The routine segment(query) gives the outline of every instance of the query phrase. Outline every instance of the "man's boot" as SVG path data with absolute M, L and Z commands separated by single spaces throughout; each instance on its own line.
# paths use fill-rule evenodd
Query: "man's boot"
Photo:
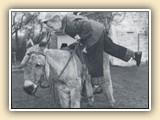
M 100 94 L 104 91 L 103 90 L 101 85 L 96 85 L 94 86 L 93 87 L 93 94 Z
M 136 62 L 136 65 L 139 66 L 140 66 L 142 54 L 142 52 L 135 52 L 135 57 L 133 58 Z
M 127 62 L 132 58 L 135 60 L 137 66 L 139 67 L 141 63 L 142 52 L 135 52 L 129 49 L 127 49 L 126 53 L 123 60 Z
M 109 88 L 108 90 L 107 85 L 104 79 L 104 77 L 95 77 L 97 78 L 92 78 L 92 84 L 94 91 L 93 92 L 94 94 L 98 94 L 103 93 L 106 99 L 109 99 L 109 104 L 111 108 L 115 108 L 114 107 L 115 100 L 109 97 L 110 96 L 109 93 Z
M 96 78 L 92 78 L 91 81 L 93 88 L 93 94 L 100 94 L 104 91 L 103 90 L 101 86 L 104 82 L 104 78 L 103 80 L 104 77 L 94 77 Z

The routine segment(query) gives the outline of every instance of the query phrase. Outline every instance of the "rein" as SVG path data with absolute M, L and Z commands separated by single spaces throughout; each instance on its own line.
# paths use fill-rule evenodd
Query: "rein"
M 45 66 L 43 66 L 43 73 L 41 74 L 40 79 L 37 84 L 37 88 L 39 86 L 42 88 L 48 88 L 50 86 L 43 86 L 41 85 L 45 77 L 45 71 L 44 73 L 45 69 Z M 31 56 L 29 55 L 34 54 L 39 55 L 39 54 L 45 57 L 46 60 L 46 55 L 40 52 L 33 52 L 35 51 L 28 53 L 27 55 Z
M 41 85 L 45 77 L 45 71 L 44 73 L 45 69 L 45 66 L 43 66 L 43 72 L 40 77 L 40 81 L 39 79 L 37 86 L 40 86 L 42 88 L 48 88 L 49 86 L 50 85 L 46 86 Z

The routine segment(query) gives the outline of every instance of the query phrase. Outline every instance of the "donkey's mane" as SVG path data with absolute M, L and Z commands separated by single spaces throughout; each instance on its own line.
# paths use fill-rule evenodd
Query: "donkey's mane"
M 64 57 L 68 57 L 70 54 L 71 53 L 67 50 L 53 49 L 48 49 L 43 47 L 39 47 L 39 44 L 37 44 L 33 46 L 27 50 L 27 54 L 34 52 L 37 52 L 45 54 L 45 55 L 54 56 L 54 58 L 58 58 L 61 57 L 59 58 Z
M 47 57 L 48 63 L 56 64 L 54 65 L 58 66 L 62 66 L 60 65 L 64 66 L 68 60 L 70 56 L 70 52 L 67 50 L 53 49 L 48 49 L 43 47 L 39 47 L 39 45 L 37 44 L 28 49 L 26 54 L 29 54 L 34 52 L 35 53 L 41 53 L 43 54 Z
M 45 51 L 45 55 L 48 56 L 53 57 L 53 58 L 58 60 L 59 59 L 63 59 L 61 58 L 66 59 L 67 57 L 67 60 L 70 55 L 70 52 L 66 50 L 52 49 L 48 49 L 46 50 Z

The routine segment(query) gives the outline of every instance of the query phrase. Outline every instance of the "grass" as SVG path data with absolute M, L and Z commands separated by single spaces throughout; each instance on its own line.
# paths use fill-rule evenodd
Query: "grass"
M 148 83 L 149 85 L 148 76 L 148 67 L 147 65 L 143 65 L 139 67 L 118 67 L 112 66 L 111 69 L 111 75 L 113 84 L 114 96 L 116 101 L 115 106 L 115 108 L 120 108 L 125 109 L 129 108 L 132 109 L 136 108 L 139 109 L 143 109 L 148 108 L 149 92 Z M 52 108 L 50 89 L 41 89 L 41 88 L 37 91 L 36 95 L 40 97 L 41 98 L 36 98 L 32 96 L 25 94 L 22 87 L 23 83 L 23 72 L 18 71 L 14 71 L 13 73 L 12 71 L 12 101 L 11 99 L 12 104 L 11 104 L 13 109 L 16 108 Z M 104 98 L 103 94 L 100 94 L 95 96 L 95 101 L 93 109 L 94 108 L 109 108 L 109 106 L 108 101 Z M 82 108 L 86 108 L 86 103 L 82 102 Z
M 140 67 L 111 67 L 111 74 L 113 83 L 115 100 L 117 101 L 115 107 L 118 108 L 148 108 L 149 90 L 148 70 L 148 66 L 144 65 Z

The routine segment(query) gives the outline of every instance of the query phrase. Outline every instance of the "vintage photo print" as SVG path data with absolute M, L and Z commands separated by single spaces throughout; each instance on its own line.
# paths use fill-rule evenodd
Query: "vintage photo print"
M 150 111 L 151 109 L 151 11 L 148 9 L 11 9 L 9 12 L 9 110 L 12 111 Z

